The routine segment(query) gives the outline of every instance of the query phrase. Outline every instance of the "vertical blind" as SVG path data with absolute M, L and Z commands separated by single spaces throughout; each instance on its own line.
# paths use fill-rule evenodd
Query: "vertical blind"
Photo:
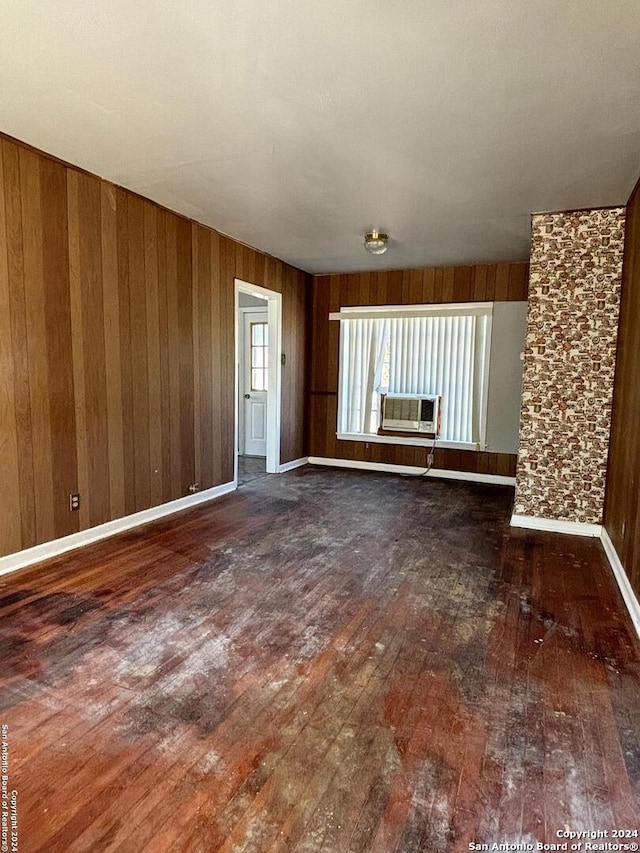
M 341 367 L 345 381 L 343 385 L 343 415 L 342 432 L 361 433 L 367 432 L 371 409 L 371 402 L 367 400 L 367 394 L 370 383 L 370 377 L 375 369 L 372 358 L 372 347 L 374 331 L 378 331 L 378 324 L 382 321 L 371 319 L 346 321 L 342 329 L 343 356 Z
M 342 392 L 341 431 L 347 433 L 371 433 L 376 432 L 379 395 L 383 393 L 396 394 L 438 395 L 442 397 L 442 419 L 441 440 L 471 444 L 481 441 L 483 432 L 483 402 L 488 370 L 487 345 L 491 317 L 486 313 L 457 314 L 450 316 L 433 316 L 350 319 L 342 320 L 341 386 Z

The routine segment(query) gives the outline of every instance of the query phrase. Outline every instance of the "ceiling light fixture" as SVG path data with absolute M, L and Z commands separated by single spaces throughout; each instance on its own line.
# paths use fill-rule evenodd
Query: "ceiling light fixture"
M 373 229 L 372 232 L 366 234 L 364 238 L 364 246 L 366 250 L 372 254 L 378 255 L 383 254 L 387 251 L 389 238 L 386 233 L 380 233 L 377 229 Z

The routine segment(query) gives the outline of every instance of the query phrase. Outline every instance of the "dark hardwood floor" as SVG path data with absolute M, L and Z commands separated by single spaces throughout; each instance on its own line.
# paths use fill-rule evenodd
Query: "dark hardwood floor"
M 640 651 L 598 541 L 509 529 L 512 489 L 499 487 L 303 467 L 286 475 L 261 477 L 212 504 L 0 579 L 1 676 L 0 722 L 8 726 L 9 791 L 16 789 L 21 852 L 156 851 L 467 851 L 471 843 L 558 841 L 557 831 L 637 829 L 640 810 Z

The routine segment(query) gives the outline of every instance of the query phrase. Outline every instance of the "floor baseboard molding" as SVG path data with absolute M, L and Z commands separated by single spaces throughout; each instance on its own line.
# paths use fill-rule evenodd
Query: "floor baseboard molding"
M 640 604 L 629 581 L 628 577 L 606 529 L 603 526 L 601 536 L 601 541 L 619 589 L 623 598 L 637 634 L 640 639 Z
M 0 576 L 4 575 L 84 546 L 175 513 L 191 508 L 219 497 L 237 489 L 237 483 L 233 481 L 117 519 L 104 523 L 100 525 L 11 554 L 0 558 Z
M 301 457 L 301 458 L 279 465 L 278 469 L 278 473 L 283 473 L 303 466 L 309 463 L 309 457 Z
M 511 526 L 520 528 L 582 536 L 600 538 L 602 530 L 602 525 L 569 521 L 550 519 L 539 517 L 513 514 L 511 518 Z
M 310 464 L 381 472 L 385 473 L 406 474 L 436 478 L 448 479 L 489 484 L 515 485 L 515 477 L 489 474 L 441 469 L 431 469 L 427 471 L 424 467 L 361 461 L 336 458 L 310 456 L 308 460 Z

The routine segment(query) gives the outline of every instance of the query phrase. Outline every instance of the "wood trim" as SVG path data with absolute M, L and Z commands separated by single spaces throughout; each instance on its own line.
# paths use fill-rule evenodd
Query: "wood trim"
M 584 523 L 514 514 L 511 518 L 511 526 L 520 528 L 566 534 L 599 538 L 602 531 L 602 526 L 597 524 Z
M 640 179 L 630 197 L 626 208 L 625 239 L 618 337 L 604 514 L 604 527 L 621 564 L 625 571 L 636 596 L 640 596 L 640 501 L 638 485 L 640 477 L 640 325 L 637 321 L 640 316 Z
M 277 472 L 282 473 L 287 472 L 303 466 L 309 463 L 309 457 L 302 457 L 302 458 L 285 463 L 280 465 Z

